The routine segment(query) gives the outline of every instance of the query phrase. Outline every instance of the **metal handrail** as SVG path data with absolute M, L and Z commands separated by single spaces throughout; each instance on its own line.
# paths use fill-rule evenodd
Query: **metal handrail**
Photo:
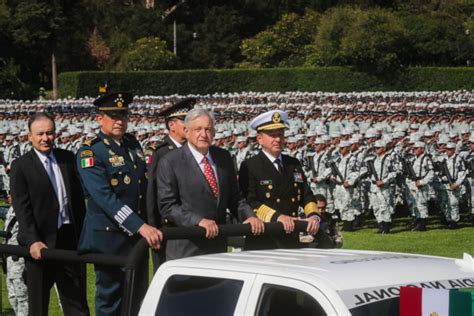
M 133 291 L 135 280 L 135 273 L 138 266 L 146 256 L 149 246 L 143 238 L 134 246 L 129 256 L 124 256 L 100 254 L 91 253 L 83 254 L 78 254 L 77 251 L 45 248 L 41 250 L 42 260 L 52 260 L 70 262 L 97 264 L 106 266 L 123 267 L 125 270 L 124 288 L 121 315 L 126 316 L 131 315 L 133 308 Z M 192 227 L 165 227 L 161 228 L 165 240 L 170 240 L 197 238 L 205 238 L 205 228 L 194 226 Z M 235 236 L 248 236 L 252 235 L 250 224 L 227 224 L 225 225 L 218 225 L 219 229 L 219 234 L 217 238 L 223 238 Z M 0 244 L 0 254 L 15 255 L 19 257 L 31 258 L 28 248 L 24 246 L 19 246 L 4 244 Z M 265 223 L 265 232 L 263 235 L 281 236 L 286 234 L 281 223 L 276 222 L 274 223 Z M 294 232 L 305 232 L 307 227 L 307 223 L 303 221 L 295 221 L 295 228 Z

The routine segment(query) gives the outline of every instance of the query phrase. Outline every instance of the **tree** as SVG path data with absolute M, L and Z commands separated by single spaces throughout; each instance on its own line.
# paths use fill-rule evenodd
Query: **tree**
M 384 9 L 369 9 L 358 14 L 351 32 L 347 32 L 343 38 L 341 44 L 341 52 L 348 63 L 378 74 L 388 74 L 401 68 L 403 59 L 403 52 L 406 41 L 406 37 L 405 30 L 396 15 L 389 11 Z
M 405 31 L 397 16 L 388 10 L 380 8 L 363 10 L 345 7 L 334 9 L 323 18 L 313 46 L 313 50 L 307 59 L 307 65 L 353 65 L 364 70 L 378 74 L 393 72 L 401 67 L 404 59 L 404 47 L 406 43 L 406 36 Z
M 311 43 L 313 37 L 317 30 L 319 22 L 319 14 L 314 11 L 308 10 L 304 16 L 300 16 L 294 13 L 286 14 L 273 26 L 251 38 L 242 41 L 241 48 L 242 55 L 245 57 L 244 62 L 239 66 L 266 67 L 282 67 L 301 66 L 305 58 L 305 46 Z
M 5 99 L 18 99 L 23 97 L 25 93 L 26 85 L 20 80 L 18 76 L 20 68 L 18 65 L 15 65 L 13 59 L 6 61 L 0 58 L 0 85 L 3 89 L 0 89 L 0 98 Z
M 97 62 L 98 68 L 103 68 L 106 64 L 110 58 L 111 53 L 110 49 L 105 42 L 98 32 L 97 28 L 94 28 L 94 30 L 90 36 L 88 42 L 88 47 L 91 55 Z
M 327 11 L 321 18 L 317 31 L 312 42 L 307 48 L 307 52 L 305 64 L 307 66 L 317 66 L 326 65 L 330 66 L 339 65 L 346 65 L 347 62 L 341 50 L 341 44 L 343 40 L 352 29 L 356 19 L 356 16 L 361 13 L 361 10 L 350 7 L 338 7 Z
M 459 65 L 463 65 L 470 54 L 468 50 L 469 48 L 468 43 L 469 37 L 466 33 L 469 22 L 464 23 L 463 17 L 443 12 L 433 12 L 429 13 L 404 16 L 401 19 L 407 31 L 407 36 L 410 48 L 409 55 L 410 64 L 414 66 L 432 66 L 441 65 L 446 66 Z
M 188 41 L 178 40 L 178 50 L 184 54 L 178 53 L 181 60 L 186 56 L 190 56 L 191 65 L 189 62 L 183 61 L 182 64 L 197 67 L 216 68 L 232 68 L 236 61 L 241 60 L 239 45 L 241 37 L 240 32 L 245 22 L 245 18 L 243 17 L 235 10 L 226 6 L 212 7 L 205 17 L 203 22 L 197 25 L 191 35 Z M 183 38 L 183 34 L 179 37 Z M 179 47 L 183 48 L 180 51 Z
M 119 70 L 131 71 L 148 70 L 153 70 L 172 69 L 175 63 L 175 57 L 171 52 L 166 49 L 166 42 L 156 37 L 148 37 L 137 40 L 133 47 L 124 53 L 121 58 L 118 67 Z

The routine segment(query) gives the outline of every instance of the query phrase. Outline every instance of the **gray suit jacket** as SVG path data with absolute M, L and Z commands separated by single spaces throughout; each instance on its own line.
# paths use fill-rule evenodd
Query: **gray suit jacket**
M 232 214 L 242 220 L 256 215 L 239 192 L 236 173 L 231 156 L 228 151 L 211 145 L 210 154 L 216 165 L 219 190 L 219 196 L 217 200 L 213 197 L 211 189 L 204 175 L 187 145 L 177 149 L 172 151 L 163 157 L 158 165 L 157 176 L 158 203 L 160 212 L 165 222 L 177 226 L 196 226 L 203 218 L 215 220 L 217 224 L 226 224 L 226 209 L 229 209 Z M 181 240 L 171 240 L 167 242 L 167 260 L 209 253 L 225 252 L 227 245 L 225 239 L 217 238 L 212 240 L 201 239 Z

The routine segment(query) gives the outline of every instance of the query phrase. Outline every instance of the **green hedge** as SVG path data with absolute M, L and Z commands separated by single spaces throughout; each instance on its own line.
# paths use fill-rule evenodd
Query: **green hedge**
M 110 91 L 117 91 L 122 90 L 129 91 L 137 95 L 210 94 L 217 92 L 268 91 L 316 91 L 339 92 L 364 91 L 405 91 L 474 89 L 474 68 L 461 67 L 457 68 L 411 68 L 389 79 L 383 79 L 345 67 L 323 67 L 319 68 L 294 68 L 258 69 L 195 70 L 167 71 L 115 72 L 107 72 L 89 71 L 61 73 L 59 77 L 59 97 L 73 97 L 94 96 L 98 95 L 98 85 L 107 82 Z

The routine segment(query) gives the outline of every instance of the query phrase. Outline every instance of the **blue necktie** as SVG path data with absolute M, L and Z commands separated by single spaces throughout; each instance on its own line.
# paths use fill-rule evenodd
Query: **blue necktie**
M 46 163 L 46 170 L 50 180 L 53 186 L 55 192 L 58 198 L 59 198 L 58 194 L 58 190 L 57 186 L 56 177 L 52 164 L 52 160 L 51 156 L 47 156 Z
M 51 182 L 52 182 L 54 190 L 60 204 L 60 208 L 58 222 L 58 228 L 60 228 L 65 221 L 66 220 L 66 216 L 65 212 L 61 208 L 61 203 L 65 203 L 62 200 L 64 197 L 59 191 L 57 186 L 56 177 L 52 164 L 53 164 L 52 158 L 51 156 L 47 156 L 46 165 L 46 170 Z

